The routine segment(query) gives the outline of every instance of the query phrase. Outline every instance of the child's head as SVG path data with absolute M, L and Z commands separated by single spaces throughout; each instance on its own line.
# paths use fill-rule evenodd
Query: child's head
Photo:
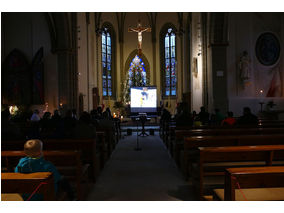
M 30 157 L 40 157 L 42 154 L 42 148 L 43 146 L 42 141 L 35 139 L 31 140 L 29 140 L 25 143 L 24 147 L 24 151 L 27 156 Z

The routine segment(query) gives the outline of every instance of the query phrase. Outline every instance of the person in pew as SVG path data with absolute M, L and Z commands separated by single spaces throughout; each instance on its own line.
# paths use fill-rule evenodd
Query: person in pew
M 55 109 L 57 110 L 54 110 L 54 113 L 51 119 L 52 126 L 54 127 L 54 130 L 51 136 L 51 138 L 64 138 L 64 123 L 59 111 L 59 110 Z
M 76 125 L 77 121 L 73 116 L 72 118 L 72 110 L 67 110 L 66 113 L 65 117 L 62 119 L 63 123 L 64 138 L 70 138 L 73 130 Z
M 114 118 L 112 116 L 112 115 L 111 111 L 109 107 L 107 107 L 105 111 L 107 112 L 109 120 L 110 119 Z
M 176 125 L 177 127 L 184 126 L 192 126 L 193 122 L 191 118 L 191 116 L 189 112 L 188 113 L 188 108 L 186 103 L 184 102 L 183 102 L 179 104 L 177 108 L 177 114 L 175 115 Z
M 76 109 L 72 109 L 72 117 L 73 119 L 78 120 L 77 114 L 77 110 Z
M 11 121 L 10 117 L 10 113 L 8 108 L 1 112 L 1 139 L 4 140 L 8 140 L 23 139 L 24 137 L 24 133 L 23 135 L 19 127 L 12 121 Z
M 203 124 L 201 125 L 205 125 L 208 124 L 209 120 L 209 113 L 207 112 L 206 111 L 204 106 L 203 106 L 201 107 L 200 108 L 200 112 L 199 112 L 197 120 L 201 122 Z
M 51 172 L 53 173 L 55 192 L 57 193 L 61 190 L 66 192 L 70 200 L 73 200 L 74 198 L 73 192 L 67 180 L 62 177 L 54 165 L 50 162 L 45 160 L 43 156 L 43 142 L 37 139 L 33 139 L 35 140 L 28 140 L 24 145 L 24 151 L 26 155 L 26 157 L 20 159 L 18 164 L 15 169 L 16 174 L 17 173 L 23 173 L 46 172 Z M 43 199 L 42 195 L 38 194 L 34 194 L 32 198 L 29 200 L 38 201 L 43 200 Z M 24 200 L 27 200 L 30 196 L 30 194 L 23 194 L 22 196 Z
M 85 111 L 81 114 L 81 115 L 78 122 L 77 123 L 72 132 L 72 137 L 75 138 L 80 139 L 96 138 L 96 129 L 94 125 L 93 125 L 91 121 L 91 117 L 89 113 Z
M 240 125 L 250 125 L 257 126 L 258 124 L 258 119 L 256 115 L 252 114 L 250 108 L 248 107 L 244 107 L 243 110 L 243 116 L 242 116 L 237 120 L 237 124 Z
M 97 108 L 97 112 L 98 114 L 97 119 L 100 119 L 98 120 L 102 119 L 102 116 L 103 110 L 101 106 L 98 106 Z
M 39 123 L 40 125 L 40 137 L 43 138 L 49 138 L 52 133 L 53 133 L 54 129 L 51 119 L 51 113 L 49 112 L 45 112 L 42 118 Z
M 98 124 L 99 128 L 108 129 L 115 131 L 114 130 L 114 122 L 113 122 L 111 117 L 110 119 L 107 111 L 104 111 L 102 115 L 103 119 L 99 120 L 99 123 Z
M 221 122 L 222 127 L 223 126 L 232 126 L 236 124 L 236 120 L 233 116 L 233 112 L 229 111 L 227 113 L 228 116 Z
M 211 117 L 210 121 L 210 125 L 217 125 L 217 126 L 221 125 L 221 123 L 225 118 L 226 117 L 222 114 L 218 108 L 215 109 L 215 114 L 212 114 Z

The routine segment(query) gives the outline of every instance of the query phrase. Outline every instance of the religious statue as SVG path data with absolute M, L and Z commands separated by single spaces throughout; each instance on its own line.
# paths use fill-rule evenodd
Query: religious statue
M 136 28 L 128 28 L 128 32 L 137 32 L 138 34 L 138 55 L 141 56 L 142 52 L 142 33 L 145 32 L 151 32 L 151 28 L 147 27 L 142 27 L 140 22 L 139 20 Z
M 249 82 L 250 76 L 250 60 L 248 54 L 248 52 L 246 51 L 244 51 L 243 54 L 240 59 L 239 63 L 240 79 L 241 79 L 243 83 L 245 83 Z

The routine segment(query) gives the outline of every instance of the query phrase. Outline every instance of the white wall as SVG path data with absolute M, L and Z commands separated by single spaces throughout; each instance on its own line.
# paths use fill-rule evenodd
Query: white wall
M 192 13 L 192 21 L 191 38 L 192 38 L 191 42 L 192 50 L 191 58 L 192 82 L 192 89 L 191 87 L 192 95 L 192 110 L 194 110 L 199 113 L 200 109 L 200 108 L 203 104 L 203 71 L 202 62 L 203 54 L 202 54 L 198 56 L 198 54 L 200 51 L 202 47 L 201 30 L 200 32 L 201 26 L 201 18 L 200 13 Z M 195 56 L 197 58 L 197 62 L 198 68 L 197 66 L 198 72 L 197 77 L 195 77 L 193 73 L 194 68 L 192 63 Z
M 229 101 L 229 110 L 233 111 L 236 116 L 241 115 L 243 107 L 247 106 L 251 107 L 252 111 L 256 114 L 260 109 L 259 101 L 263 101 L 266 103 L 272 100 L 276 103 L 275 110 L 283 109 L 284 105 L 284 91 L 282 91 L 282 96 L 271 98 L 262 97 L 267 94 L 272 78 L 274 72 L 279 69 L 282 74 L 282 78 L 278 79 L 283 83 L 284 78 L 284 57 L 283 52 L 284 46 L 283 42 L 284 38 L 283 28 L 284 24 L 283 13 L 229 13 L 229 45 L 227 50 L 228 77 L 227 81 Z M 265 66 L 259 63 L 255 54 L 255 44 L 257 39 L 260 34 L 268 31 L 273 32 L 279 39 L 281 46 L 281 53 L 279 61 L 274 66 Z M 239 79 L 239 72 L 237 68 L 238 62 L 243 51 L 247 51 L 251 62 L 251 80 L 249 84 L 243 87 Z M 264 91 L 264 95 L 259 94 L 261 89 Z

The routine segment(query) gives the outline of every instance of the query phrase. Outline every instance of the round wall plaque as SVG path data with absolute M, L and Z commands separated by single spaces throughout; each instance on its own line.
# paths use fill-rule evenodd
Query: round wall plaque
M 270 66 L 276 63 L 278 60 L 280 56 L 280 43 L 278 39 L 274 34 L 269 32 L 264 32 L 266 33 L 262 33 L 257 40 L 256 45 L 256 56 L 260 63 L 266 66 Z

